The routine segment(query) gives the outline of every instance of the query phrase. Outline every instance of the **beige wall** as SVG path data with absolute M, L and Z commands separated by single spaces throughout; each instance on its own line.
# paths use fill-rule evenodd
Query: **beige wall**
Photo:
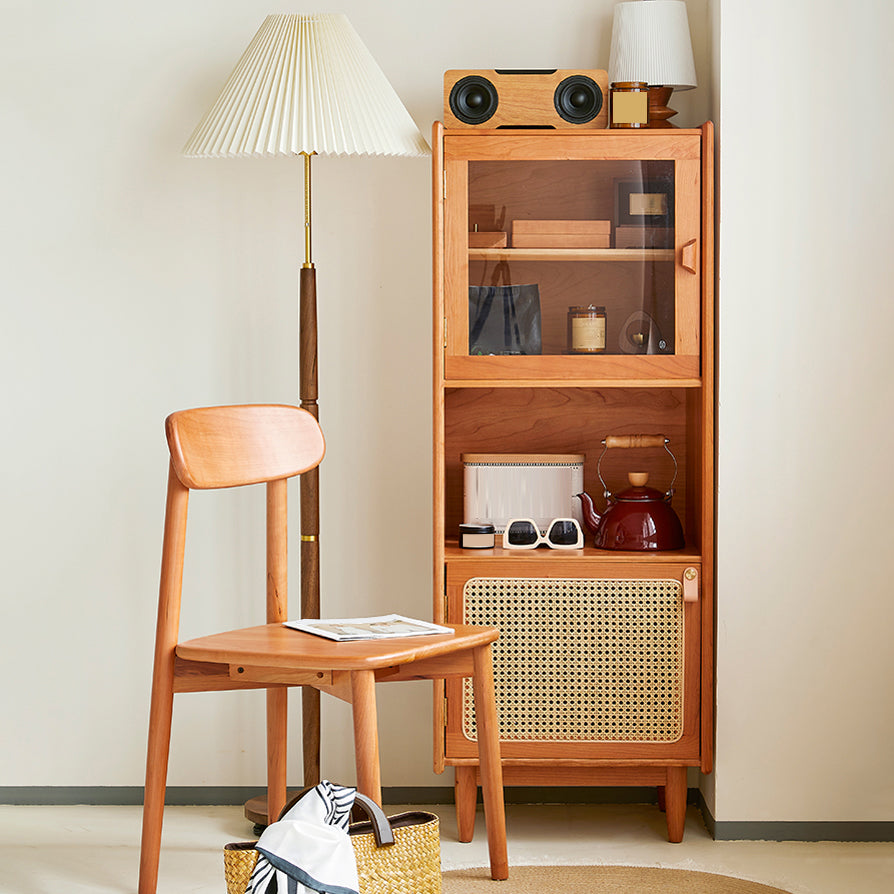
M 239 401 L 296 400 L 296 284 L 300 250 L 300 168 L 295 161 L 202 161 L 182 159 L 179 150 L 270 7 L 254 0 L 126 4 L 89 0 L 75 10 L 38 0 L 8 9 L 1 41 L 5 238 L 2 243 L 3 369 L 8 407 L 4 457 L 2 673 L 7 681 L 23 680 L 25 663 L 40 656 L 33 680 L 5 687 L 0 786 L 131 786 L 141 784 L 166 461 L 161 420 L 176 407 Z M 798 117 L 774 67 L 757 74 L 752 39 L 766 40 L 757 23 L 780 12 L 766 0 L 749 5 L 690 0 L 689 7 L 701 87 L 676 99 L 680 124 L 697 124 L 716 110 L 722 147 L 721 294 L 719 748 L 715 809 L 718 819 L 891 819 L 891 772 L 880 743 L 892 735 L 891 711 L 878 697 L 892 673 L 883 638 L 892 621 L 886 587 L 870 561 L 884 546 L 884 498 L 863 511 L 869 493 L 892 497 L 884 459 L 890 434 L 890 257 L 882 244 L 887 219 L 860 197 L 888 189 L 873 138 L 891 137 L 879 114 L 864 114 L 857 132 L 815 110 Z M 319 278 L 321 415 L 330 448 L 322 473 L 324 607 L 329 615 L 396 610 L 425 617 L 430 612 L 430 289 L 429 166 L 421 160 L 321 158 L 315 166 L 315 259 Z M 350 0 L 316 7 L 346 12 L 426 134 L 441 109 L 441 75 L 446 68 L 607 66 L 612 1 L 556 0 L 548 10 L 528 0 L 431 4 Z M 182 619 L 185 635 L 199 634 L 211 610 L 238 624 L 260 619 L 241 605 L 244 591 L 262 582 L 260 493 L 230 505 L 228 493 L 195 498 L 193 522 L 211 532 L 191 538 L 186 588 L 211 575 Z M 181 697 L 175 712 L 173 785 L 249 785 L 263 781 L 261 698 L 244 695 Z M 382 744 L 385 785 L 449 785 L 432 772 L 427 684 L 382 689 Z M 805 65 L 825 75 L 830 54 L 836 59 L 834 91 L 863 54 L 839 39 L 832 21 L 780 71 L 786 84 L 803 85 Z M 333 779 L 352 779 L 349 726 L 343 705 L 326 702 L 324 770 Z M 789 12 L 778 53 L 799 46 Z M 256 550 L 250 560 L 237 556 L 243 543 Z M 293 766 L 301 766 L 297 727 Z
M 718 820 L 894 820 L 894 775 L 891 768 L 894 600 L 888 565 L 894 492 L 890 467 L 894 434 L 894 380 L 891 224 L 889 210 L 894 194 L 889 158 L 894 130 L 874 91 L 860 86 L 887 82 L 893 67 L 886 41 L 894 22 L 891 4 L 866 0 L 844 7 L 829 2 L 713 2 L 720 19 L 718 118 L 720 126 L 720 270 L 718 757 L 715 785 Z

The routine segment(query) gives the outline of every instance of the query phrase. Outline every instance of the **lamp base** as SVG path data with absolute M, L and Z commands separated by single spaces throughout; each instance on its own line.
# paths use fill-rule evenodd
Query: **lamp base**
M 277 817 L 272 818 L 268 816 L 267 804 L 267 796 L 266 793 L 257 796 L 244 803 L 244 817 L 255 825 L 253 830 L 256 835 L 260 835 L 266 827 L 277 819 Z M 287 803 L 291 800 L 305 791 L 305 789 L 293 790 L 289 789 L 287 792 Z
M 678 126 L 668 120 L 678 113 L 671 109 L 667 106 L 673 91 L 674 87 L 655 85 L 650 85 L 648 89 L 648 128 L 672 128 Z

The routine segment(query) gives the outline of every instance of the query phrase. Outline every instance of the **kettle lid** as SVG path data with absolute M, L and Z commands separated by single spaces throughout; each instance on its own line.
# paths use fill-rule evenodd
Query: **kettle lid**
M 663 501 L 667 495 L 663 492 L 651 487 L 646 486 L 649 476 L 648 472 L 629 472 L 628 477 L 631 487 L 613 495 L 614 500 L 626 502 L 646 502 Z

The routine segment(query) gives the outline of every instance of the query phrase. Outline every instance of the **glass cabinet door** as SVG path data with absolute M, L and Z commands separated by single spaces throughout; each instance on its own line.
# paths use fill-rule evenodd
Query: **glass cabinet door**
M 526 135 L 524 156 L 513 152 L 504 135 L 494 140 L 453 136 L 445 137 L 445 375 L 447 379 L 590 379 L 644 377 L 694 378 L 699 375 L 699 245 L 700 231 L 699 136 L 671 139 L 605 133 L 571 138 Z

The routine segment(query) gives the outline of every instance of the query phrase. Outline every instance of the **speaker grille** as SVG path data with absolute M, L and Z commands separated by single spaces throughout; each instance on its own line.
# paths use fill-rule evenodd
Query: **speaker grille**
M 497 626 L 501 635 L 493 647 L 496 694 L 502 741 L 675 742 L 683 734 L 684 631 L 681 583 L 675 580 L 513 579 L 472 578 L 464 586 L 465 623 Z M 471 680 L 463 681 L 463 734 L 472 741 L 477 737 Z
M 470 75 L 457 82 L 452 89 L 449 96 L 449 105 L 456 118 L 465 123 L 474 125 L 481 124 L 493 117 L 499 105 L 499 99 L 497 91 L 491 81 L 482 76 Z
M 562 119 L 574 124 L 583 124 L 592 121 L 601 111 L 603 103 L 603 95 L 600 88 L 593 79 L 583 75 L 575 75 L 564 79 L 557 87 L 554 94 L 554 101 L 555 109 Z

